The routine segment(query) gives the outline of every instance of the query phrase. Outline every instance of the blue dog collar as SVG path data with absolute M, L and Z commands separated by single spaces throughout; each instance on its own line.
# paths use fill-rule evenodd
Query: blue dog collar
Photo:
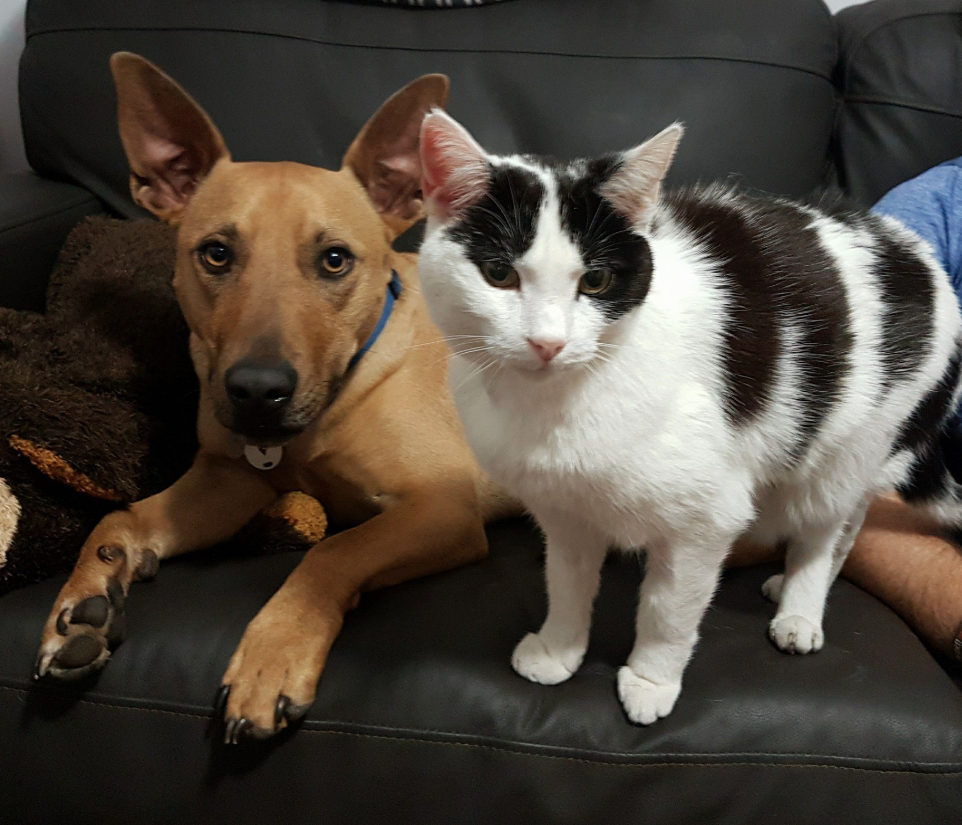
M 384 329 L 394 308 L 396 301 L 402 293 L 402 283 L 396 271 L 392 270 L 392 276 L 388 285 L 385 303 L 380 317 L 375 327 L 365 343 L 355 354 L 351 359 L 347 368 L 347 372 L 351 371 L 365 354 L 370 350 Z

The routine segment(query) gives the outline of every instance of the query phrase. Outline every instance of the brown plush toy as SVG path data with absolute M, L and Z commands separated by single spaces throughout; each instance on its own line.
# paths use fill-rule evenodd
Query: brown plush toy
M 99 216 L 86 219 L 69 235 L 49 285 L 46 315 L 0 308 L 0 593 L 71 569 L 88 533 L 106 512 L 164 489 L 187 469 L 196 451 L 197 384 L 188 352 L 188 332 L 173 294 L 174 238 L 170 226 L 150 220 L 124 221 Z M 273 505 L 230 543 L 264 550 L 305 549 L 324 536 L 327 524 L 322 507 L 304 494 L 289 494 Z

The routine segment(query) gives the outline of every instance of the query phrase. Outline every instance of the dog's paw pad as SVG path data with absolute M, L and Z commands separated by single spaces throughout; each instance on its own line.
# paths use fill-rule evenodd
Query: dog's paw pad
M 761 590 L 764 597 L 770 601 L 776 604 L 780 601 L 784 580 L 784 574 L 775 574 L 768 578 L 762 585 Z
M 100 668 L 110 656 L 110 652 L 102 636 L 81 632 L 70 636 L 59 644 L 46 644 L 42 647 L 35 666 L 34 677 L 38 678 L 47 675 L 62 681 L 70 681 L 79 679 Z
M 517 673 L 530 681 L 547 685 L 558 684 L 570 678 L 580 666 L 585 650 L 552 651 L 547 648 L 538 634 L 529 633 L 519 643 L 514 650 L 511 661 L 512 666 Z
M 618 672 L 618 694 L 624 709 L 629 719 L 636 724 L 649 725 L 666 716 L 671 712 L 681 691 L 681 682 L 658 684 L 638 675 L 627 666 L 623 666 Z
M 774 618 L 769 627 L 769 637 L 781 651 L 791 654 L 805 654 L 818 651 L 823 647 L 824 637 L 822 629 L 804 617 L 795 615 Z
M 106 596 L 101 595 L 89 597 L 78 603 L 70 613 L 70 624 L 86 624 L 94 628 L 101 628 L 106 624 L 110 614 L 110 602 Z
M 88 634 L 79 634 L 69 638 L 58 652 L 53 656 L 53 663 L 62 668 L 83 668 L 94 662 L 103 652 L 104 646 L 100 640 Z
M 104 665 L 110 657 L 110 651 L 123 640 L 126 629 L 125 600 L 122 585 L 112 580 L 107 586 L 107 595 L 95 595 L 82 599 L 72 606 L 60 606 L 52 626 L 46 629 L 34 670 L 35 679 L 47 676 L 61 680 L 73 680 L 81 678 Z

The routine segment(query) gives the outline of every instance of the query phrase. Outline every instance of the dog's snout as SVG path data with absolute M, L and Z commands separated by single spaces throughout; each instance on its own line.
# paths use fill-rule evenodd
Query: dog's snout
M 225 387 L 232 405 L 236 408 L 258 408 L 265 411 L 279 411 L 290 403 L 297 385 L 298 374 L 289 362 L 269 364 L 248 360 L 237 363 L 228 370 L 225 376 Z

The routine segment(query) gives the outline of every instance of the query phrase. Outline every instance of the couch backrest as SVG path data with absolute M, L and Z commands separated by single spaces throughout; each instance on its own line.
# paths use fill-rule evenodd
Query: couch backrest
M 837 161 L 840 183 L 856 198 L 870 204 L 897 184 L 941 162 L 962 155 L 962 0 L 878 0 L 841 11 L 837 17 L 842 54 L 836 79 L 843 101 L 839 116 Z
M 237 160 L 289 160 L 334 167 L 361 124 L 389 94 L 419 74 L 441 70 L 452 77 L 451 111 L 491 150 L 538 152 L 567 157 L 629 147 L 678 118 L 689 126 L 670 181 L 684 183 L 736 175 L 747 185 L 786 194 L 803 194 L 826 180 L 836 103 L 832 79 L 838 45 L 832 18 L 820 0 L 518 0 L 473 8 L 426 10 L 311 0 L 97 0 L 30 0 L 27 13 L 27 42 L 21 65 L 20 90 L 25 141 L 30 163 L 42 173 L 67 177 L 93 190 L 120 212 L 134 214 L 127 192 L 127 170 L 116 133 L 114 96 L 107 57 L 116 50 L 140 52 L 170 73 L 212 114 Z

